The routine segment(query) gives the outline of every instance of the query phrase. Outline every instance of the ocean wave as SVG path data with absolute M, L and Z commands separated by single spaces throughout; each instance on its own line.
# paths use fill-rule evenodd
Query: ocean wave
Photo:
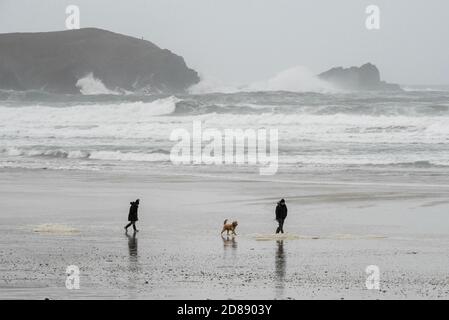
M 376 152 L 376 149 L 372 150 L 367 150 L 362 154 L 354 154 L 354 150 L 320 150 L 312 152 L 307 152 L 299 153 L 292 148 L 285 149 L 281 147 L 279 151 L 279 156 L 278 161 L 280 165 L 312 167 L 329 167 L 352 166 L 361 167 L 365 166 L 376 167 L 432 168 L 433 167 L 449 167 L 449 162 L 448 153 L 433 153 L 429 156 L 416 154 L 413 150 L 405 151 L 398 155 L 390 152 Z M 47 158 L 58 160 L 82 160 L 103 161 L 126 162 L 170 162 L 170 148 L 164 149 L 157 149 L 142 151 L 134 150 L 130 151 L 114 150 L 66 150 L 58 148 L 42 149 L 44 148 L 23 148 L 11 147 L 0 149 L 0 153 L 9 157 Z
M 437 86 L 404 86 L 401 88 L 405 91 L 410 92 L 448 92 L 449 90 L 449 86 L 445 86 L 441 85 L 440 86 L 436 85 Z
M 54 98 L 47 96 L 43 98 L 44 102 L 31 105 L 9 105 L 0 99 L 0 160 L 8 165 L 26 166 L 32 163 L 37 167 L 48 167 L 52 166 L 76 168 L 85 166 L 100 167 L 104 165 L 133 167 L 138 162 L 156 163 L 169 161 L 169 152 L 175 143 L 169 140 L 170 134 L 177 129 L 184 129 L 191 134 L 193 122 L 201 122 L 203 130 L 210 128 L 223 132 L 227 129 L 278 129 L 280 164 L 302 167 L 391 166 L 423 169 L 449 165 L 449 95 L 440 92 L 386 93 L 329 94 L 309 92 L 308 93 L 274 92 L 241 92 L 230 94 L 210 94 L 148 97 L 106 95 L 70 97 L 65 104 L 62 98 L 55 104 L 48 103 Z M 28 102 L 34 99 L 34 93 L 24 97 Z M 6 92 L 6 96 L 11 97 L 12 92 Z
M 80 90 L 80 92 L 84 95 L 93 95 L 114 94 L 118 94 L 120 93 L 109 89 L 108 89 L 100 79 L 94 77 L 93 73 L 90 73 L 85 76 L 77 81 L 76 85 Z
M 296 66 L 283 71 L 266 80 L 258 81 L 249 84 L 239 85 L 226 84 L 215 78 L 204 76 L 200 82 L 189 88 L 189 92 L 193 94 L 216 93 L 259 92 L 283 91 L 294 92 L 341 92 L 328 83 L 319 79 L 314 73 L 304 66 Z
M 67 151 L 60 149 L 26 149 L 14 147 L 4 148 L 0 150 L 0 152 L 9 156 L 15 157 L 19 156 L 36 157 L 63 158 L 76 159 L 86 159 L 90 157 L 90 153 L 86 151 L 75 150 L 73 151 Z
M 132 152 L 110 151 L 99 151 L 90 153 L 89 159 L 98 160 L 128 161 L 149 162 L 162 162 L 169 161 L 170 157 L 168 153 L 144 153 Z
M 17 115 L 17 121 L 31 117 L 36 113 L 41 112 L 40 117 L 55 118 L 67 113 L 73 121 L 86 119 L 99 120 L 101 115 L 107 121 L 118 120 L 119 116 L 123 116 L 122 120 L 126 121 L 149 116 L 173 114 L 182 115 L 217 113 L 244 114 L 255 114 L 270 111 L 281 114 L 292 115 L 310 114 L 315 115 L 336 115 L 341 114 L 383 116 L 411 116 L 415 117 L 430 116 L 449 116 L 449 94 L 428 92 L 396 93 L 388 93 L 382 94 L 369 92 L 357 93 L 342 93 L 290 92 L 281 91 L 261 92 L 240 92 L 229 94 L 214 93 L 191 95 L 162 96 L 115 95 L 73 96 L 65 96 L 44 94 L 37 92 L 0 92 L 0 120 Z M 5 99 L 1 99 L 3 93 Z
M 176 108 L 176 103 L 181 100 L 173 96 L 163 98 L 148 102 L 139 101 L 112 103 L 85 104 L 73 105 L 65 107 L 56 107 L 44 105 L 39 105 L 19 107 L 4 107 L 0 106 L 0 123 L 14 122 L 18 123 L 26 123 L 36 121 L 62 124 L 67 123 L 80 123 L 86 125 L 93 122 L 98 122 L 102 123 L 107 122 L 145 121 L 147 118 L 162 115 L 168 115 L 174 112 Z
M 352 160 L 346 161 L 316 162 L 303 162 L 289 161 L 289 164 L 293 164 L 297 166 L 303 166 L 307 167 L 310 166 L 318 168 L 322 168 L 337 167 L 341 168 L 342 166 L 349 167 L 374 167 L 383 168 L 387 167 L 408 168 L 420 169 L 437 168 L 445 168 L 449 167 L 449 162 L 444 160 L 429 161 L 425 160 L 420 161 L 398 162 L 390 162 L 387 160 L 382 161 L 378 161 L 371 159 L 367 159 L 363 161 L 356 161 Z
M 121 109 L 117 107 L 63 108 L 0 108 L 0 139 L 7 141 L 14 141 L 18 139 L 23 143 L 28 145 L 34 141 L 38 144 L 58 146 L 75 145 L 81 146 L 98 145 L 128 145 L 133 147 L 138 144 L 165 147 L 172 131 L 181 128 L 191 132 L 193 123 L 201 121 L 204 129 L 211 128 L 220 130 L 233 129 L 256 129 L 269 128 L 278 129 L 280 142 L 288 144 L 297 140 L 308 141 L 362 143 L 374 144 L 379 143 L 391 144 L 397 143 L 449 144 L 449 116 L 407 116 L 403 115 L 391 116 L 356 115 L 352 114 L 286 114 L 278 112 L 269 107 L 265 107 L 262 112 L 241 114 L 227 113 L 184 114 L 179 116 L 172 111 L 176 109 L 176 100 L 169 99 L 163 102 L 158 100 L 156 108 L 146 105 L 125 106 Z
M 59 159 L 78 159 L 101 160 L 126 161 L 138 161 L 153 162 L 170 161 L 170 155 L 168 150 L 157 149 L 150 152 L 134 152 L 112 151 L 94 151 L 74 150 L 68 151 L 60 149 L 27 149 L 13 147 L 7 148 L 0 149 L 0 153 L 13 157 L 23 156 L 28 157 L 45 157 Z

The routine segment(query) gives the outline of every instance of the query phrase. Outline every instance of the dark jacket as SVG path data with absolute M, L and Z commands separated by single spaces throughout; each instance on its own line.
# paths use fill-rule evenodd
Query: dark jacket
M 135 202 L 131 202 L 130 204 L 131 204 L 129 211 L 128 220 L 129 221 L 133 222 L 138 221 L 138 206 L 140 205 Z
M 275 210 L 276 216 L 276 220 L 286 219 L 287 215 L 287 206 L 285 204 L 283 205 L 280 203 L 278 203 L 276 207 L 276 212 Z

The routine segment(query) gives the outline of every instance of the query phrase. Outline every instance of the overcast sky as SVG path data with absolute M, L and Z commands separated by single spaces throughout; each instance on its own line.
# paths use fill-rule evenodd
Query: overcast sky
M 65 30 L 65 7 L 69 4 L 78 5 L 81 11 L 81 27 L 97 27 L 149 40 L 184 57 L 188 65 L 204 75 L 233 83 L 240 83 L 266 79 L 283 70 L 300 65 L 305 66 L 318 73 L 334 66 L 360 65 L 370 60 L 380 68 L 384 80 L 406 84 L 449 84 L 449 0 L 412 1 L 408 0 L 346 0 L 342 1 L 326 0 L 125 0 L 121 1 L 101 0 L 0 0 L 0 33 Z M 380 7 L 380 30 L 367 30 L 365 26 L 365 9 L 370 3 Z

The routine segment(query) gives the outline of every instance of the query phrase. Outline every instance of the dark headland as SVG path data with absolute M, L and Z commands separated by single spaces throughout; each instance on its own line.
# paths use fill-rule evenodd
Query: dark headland
M 85 28 L 85 29 L 37 33 L 16 33 L 0 34 L 0 89 L 17 90 L 43 90 L 49 92 L 60 93 L 77 94 L 81 91 L 76 85 L 79 79 L 92 73 L 94 77 L 100 79 L 108 89 L 113 90 L 143 91 L 149 93 L 170 93 L 181 92 L 199 81 L 199 77 L 196 71 L 188 68 L 183 58 L 166 49 L 162 49 L 151 42 L 95 28 Z
M 318 75 L 319 78 L 330 83 L 336 87 L 341 89 L 358 91 L 362 90 L 385 91 L 402 91 L 401 87 L 397 84 L 392 84 L 381 80 L 380 73 L 377 67 L 369 62 L 359 67 L 354 66 L 349 68 L 337 67 L 329 70 Z

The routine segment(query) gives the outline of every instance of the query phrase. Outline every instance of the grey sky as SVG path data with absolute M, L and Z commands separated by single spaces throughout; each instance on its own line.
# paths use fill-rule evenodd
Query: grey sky
M 358 65 L 369 61 L 378 65 L 385 80 L 405 84 L 449 84 L 449 0 L 412 1 L 408 0 L 346 0 L 342 1 L 326 0 L 132 0 L 121 1 L 101 0 L 0 0 L 0 33 L 65 30 L 65 7 L 69 4 L 79 5 L 81 12 L 81 27 L 96 27 L 147 39 L 184 57 L 188 65 L 205 75 L 236 83 L 249 82 L 268 78 L 280 71 L 302 64 L 317 73 L 334 66 Z M 365 28 L 365 7 L 370 4 L 379 5 L 381 12 L 381 30 L 370 31 Z

